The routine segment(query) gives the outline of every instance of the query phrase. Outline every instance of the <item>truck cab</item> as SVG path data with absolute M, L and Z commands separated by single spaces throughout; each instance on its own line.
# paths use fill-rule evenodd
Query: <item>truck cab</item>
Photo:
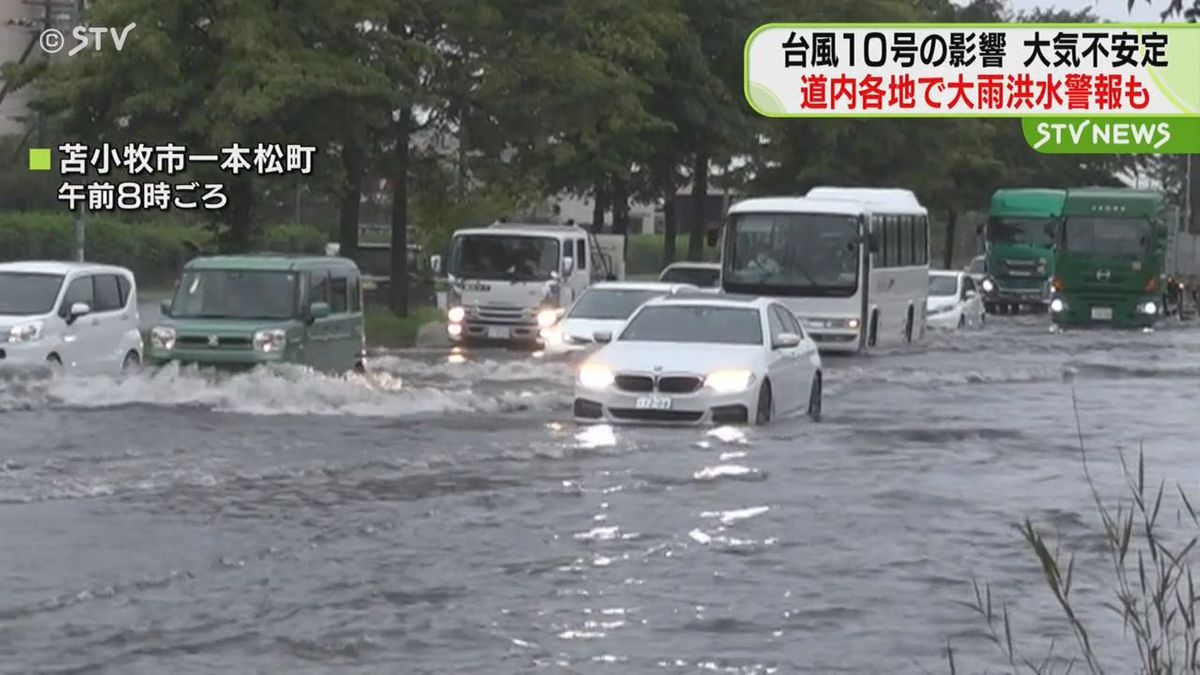
M 1054 189 L 1021 188 L 997 190 L 992 196 L 987 221 L 980 229 L 984 242 L 984 277 L 981 282 L 986 310 L 991 313 L 1019 313 L 1024 306 L 1043 311 L 1047 302 L 1046 285 L 1054 270 L 1053 246 L 1056 226 L 1061 216 L 1067 191 Z
M 1127 188 L 1073 188 L 1068 192 L 1061 221 L 1057 228 L 1055 247 L 1055 274 L 1051 281 L 1050 313 L 1053 322 L 1057 327 L 1099 325 L 1120 328 L 1152 328 L 1163 312 L 1163 290 L 1166 279 L 1164 263 L 1168 233 L 1166 202 L 1163 193 Z
M 563 312 L 592 282 L 614 278 L 610 256 L 602 252 L 596 239 L 586 230 L 574 226 L 498 223 L 487 227 L 458 230 L 453 236 L 446 262 L 448 334 L 454 343 L 494 343 L 542 346 L 541 331 L 557 322 Z M 440 259 L 435 261 L 435 268 L 443 267 Z

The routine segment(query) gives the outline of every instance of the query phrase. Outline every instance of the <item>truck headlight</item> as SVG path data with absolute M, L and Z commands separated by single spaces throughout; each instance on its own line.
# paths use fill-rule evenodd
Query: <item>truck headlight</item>
M 1051 312 L 1060 313 L 1065 310 L 1066 306 L 1064 301 L 1060 298 L 1055 298 L 1051 300 L 1049 307 Z
M 537 313 L 536 320 L 539 327 L 545 329 L 554 325 L 558 320 L 558 312 L 554 309 L 542 309 Z
M 1144 313 L 1148 315 L 1153 315 L 1158 313 L 1158 308 L 1157 304 L 1153 301 L 1148 301 L 1140 308 Z
M 464 307 L 460 306 L 452 306 L 448 312 L 448 320 L 452 323 L 461 323 L 465 318 L 466 313 Z
M 603 389 L 611 385 L 615 379 L 613 373 L 607 366 L 591 363 L 586 363 L 581 366 L 578 375 L 578 381 L 581 386 L 591 389 Z
M 40 339 L 42 335 L 43 323 L 39 321 L 15 326 L 11 328 L 7 337 L 7 342 L 12 343 L 16 343 L 31 342 Z
M 994 281 L 990 278 L 986 278 L 982 281 L 981 285 L 983 289 L 987 293 L 992 293 L 996 289 L 996 285 Z
M 166 351 L 172 350 L 176 341 L 176 330 L 170 327 L 160 326 L 155 326 L 150 333 L 150 342 L 153 347 Z
M 267 329 L 257 331 L 254 335 L 253 341 L 255 350 L 264 353 L 276 353 L 282 351 L 286 345 L 286 332 L 282 329 Z
M 718 393 L 736 393 L 746 390 L 754 380 L 754 374 L 748 370 L 722 370 L 711 373 L 704 381 L 706 386 Z

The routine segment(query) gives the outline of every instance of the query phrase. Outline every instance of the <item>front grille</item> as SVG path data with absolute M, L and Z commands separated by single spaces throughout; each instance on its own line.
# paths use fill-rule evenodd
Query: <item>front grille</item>
M 702 379 L 692 376 L 666 376 L 659 379 L 657 388 L 659 392 L 675 394 L 688 394 L 697 391 L 702 385 Z
M 626 408 L 610 408 L 610 412 L 615 418 L 642 421 L 671 422 L 696 422 L 703 416 L 703 412 L 662 410 Z
M 1039 272 L 1039 263 L 1035 260 L 1005 259 L 1001 266 L 1004 273 L 1011 276 L 1024 277 L 1034 277 L 1043 276 Z
M 518 325 L 536 323 L 536 314 L 535 310 L 517 307 L 490 305 L 484 305 L 476 308 L 474 312 L 467 318 L 487 323 Z
M 618 388 L 625 391 L 634 392 L 650 392 L 654 390 L 654 379 L 648 376 L 634 375 L 617 375 L 615 378 L 615 383 Z
M 176 340 L 177 345 L 184 347 L 193 347 L 219 349 L 248 349 L 251 345 L 251 338 L 247 337 L 223 336 L 218 336 L 216 345 L 211 344 L 208 336 L 179 336 Z

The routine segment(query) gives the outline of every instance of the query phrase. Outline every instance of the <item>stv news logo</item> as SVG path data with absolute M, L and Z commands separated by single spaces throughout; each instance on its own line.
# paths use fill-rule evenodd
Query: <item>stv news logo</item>
M 130 32 L 136 27 L 136 23 L 131 23 L 123 28 L 93 27 L 77 26 L 72 29 L 71 35 L 76 41 L 66 54 L 71 57 L 91 46 L 96 51 L 100 51 L 105 48 L 106 34 L 117 51 L 121 51 Z M 40 34 L 39 41 L 41 48 L 45 53 L 53 55 L 59 53 L 66 45 L 66 37 L 63 32 L 57 29 L 51 28 L 45 30 Z

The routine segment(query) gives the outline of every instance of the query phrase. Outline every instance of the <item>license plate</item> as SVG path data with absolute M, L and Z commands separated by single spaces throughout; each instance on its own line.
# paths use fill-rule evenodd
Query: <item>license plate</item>
M 672 399 L 664 396 L 645 396 L 637 398 L 635 405 L 636 409 L 661 410 L 670 410 L 672 406 Z
M 1091 318 L 1094 320 L 1101 320 L 1103 321 L 1112 320 L 1113 314 L 1112 308 L 1102 307 L 1097 307 L 1091 309 Z
M 487 331 L 488 338 L 499 339 L 508 339 L 510 335 L 508 328 L 498 327 L 489 327 Z

